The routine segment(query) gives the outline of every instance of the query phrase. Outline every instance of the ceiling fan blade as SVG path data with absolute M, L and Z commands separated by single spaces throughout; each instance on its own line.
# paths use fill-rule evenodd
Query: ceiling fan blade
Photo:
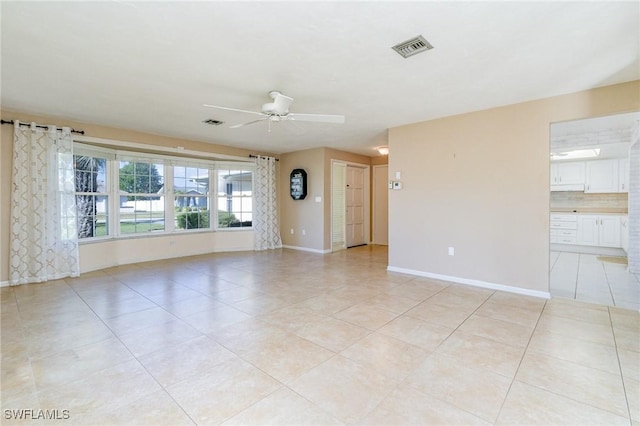
M 274 110 L 278 112 L 280 114 L 286 114 L 288 111 L 288 109 L 292 102 L 293 102 L 293 98 L 280 94 L 282 93 L 277 93 L 277 94 L 274 99 Z
M 259 119 L 235 125 L 228 127 L 231 129 L 233 129 L 249 125 L 266 120 L 268 120 L 268 117 L 267 117 Z
M 345 115 L 335 115 L 313 114 L 309 114 L 291 113 L 286 116 L 288 120 L 299 121 L 317 122 L 330 123 L 335 123 L 340 124 L 345 122 Z
M 204 107 L 207 107 L 219 109 L 232 111 L 239 112 L 254 114 L 261 115 L 265 115 L 261 112 L 252 111 L 237 109 L 207 104 L 203 104 Z

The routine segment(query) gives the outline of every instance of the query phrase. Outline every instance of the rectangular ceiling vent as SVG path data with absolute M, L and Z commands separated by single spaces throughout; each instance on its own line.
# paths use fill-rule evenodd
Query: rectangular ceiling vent
M 217 126 L 224 124 L 224 122 L 222 121 L 211 119 L 208 119 L 203 121 L 203 123 L 210 125 Z
M 407 58 L 414 55 L 434 48 L 422 35 L 420 35 L 412 39 L 411 39 L 392 47 L 395 51 L 403 57 Z

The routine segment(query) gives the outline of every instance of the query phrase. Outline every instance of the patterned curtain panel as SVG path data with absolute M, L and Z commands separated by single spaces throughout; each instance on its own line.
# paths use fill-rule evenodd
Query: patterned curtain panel
M 13 172 L 11 208 L 10 253 L 10 285 L 17 285 L 79 275 L 79 265 L 73 161 L 73 143 L 69 128 L 57 129 L 54 125 L 46 129 L 37 128 L 34 122 L 30 127 L 20 125 L 16 119 L 14 126 Z
M 276 173 L 275 158 L 269 157 L 257 157 L 256 164 L 254 199 L 255 204 L 253 221 L 254 235 L 254 250 L 261 250 L 281 248 L 282 244 L 278 222 L 279 221 L 276 202 L 277 198 L 276 189 Z

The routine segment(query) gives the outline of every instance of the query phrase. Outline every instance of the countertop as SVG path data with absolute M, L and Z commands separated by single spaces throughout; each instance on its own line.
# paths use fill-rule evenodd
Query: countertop
M 628 208 L 619 208 L 601 207 L 599 208 L 593 207 L 575 208 L 565 207 L 551 207 L 551 213 L 566 213 L 589 214 L 628 214 Z

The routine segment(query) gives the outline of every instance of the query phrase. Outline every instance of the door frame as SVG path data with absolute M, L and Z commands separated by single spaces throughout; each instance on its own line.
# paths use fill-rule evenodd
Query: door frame
M 331 159 L 331 203 L 329 211 L 331 212 L 330 225 L 331 223 L 331 235 L 333 235 L 334 218 L 333 211 L 333 200 L 334 196 L 333 189 L 333 168 L 335 163 L 344 164 L 346 168 L 348 166 L 360 168 L 364 169 L 364 236 L 365 244 L 371 244 L 371 183 L 371 166 L 367 164 L 353 162 L 335 159 Z M 331 241 L 332 252 L 333 250 L 333 241 Z M 345 223 L 343 226 L 347 225 L 345 219 Z
M 374 209 L 376 205 L 376 188 L 375 171 L 380 168 L 387 167 L 387 178 L 384 184 L 384 190 L 388 192 L 388 183 L 389 179 L 388 170 L 388 164 L 381 164 L 372 166 L 372 208 L 371 212 L 372 222 L 372 244 L 380 244 L 378 238 L 377 240 L 375 231 L 376 227 L 376 224 L 378 220 Z M 387 243 L 383 245 L 388 245 L 388 202 L 387 205 Z

